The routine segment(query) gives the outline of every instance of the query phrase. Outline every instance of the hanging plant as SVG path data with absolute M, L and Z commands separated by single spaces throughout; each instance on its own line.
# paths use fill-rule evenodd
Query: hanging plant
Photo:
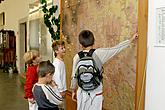
M 53 6 L 52 4 L 52 7 L 48 9 L 47 6 L 47 1 L 45 0 L 40 0 L 40 2 L 42 5 L 42 10 L 44 13 L 44 22 L 49 31 L 50 35 L 51 33 L 51 38 L 54 40 L 59 40 L 60 38 L 60 14 L 58 17 L 57 19 L 55 16 L 53 16 L 55 12 L 56 14 L 58 7 L 57 5 Z

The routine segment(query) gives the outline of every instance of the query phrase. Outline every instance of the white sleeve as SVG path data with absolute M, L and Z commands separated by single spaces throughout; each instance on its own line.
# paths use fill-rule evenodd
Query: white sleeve
M 57 67 L 56 65 L 54 76 L 53 74 L 53 79 L 58 86 L 58 90 L 59 88 L 60 92 L 63 92 L 63 85 L 61 79 L 62 75 L 61 77 L 62 73 L 61 72 L 61 67 L 59 66 Z
M 50 102 L 54 104 L 59 105 L 61 104 L 63 100 L 62 96 L 61 96 L 59 91 L 57 87 L 58 86 L 52 87 L 47 85 L 43 85 L 45 86 L 42 86 L 42 88 L 44 92 L 46 97 Z
M 126 40 L 113 47 L 109 48 L 99 48 L 95 50 L 95 54 L 98 56 L 102 63 L 103 64 L 115 55 L 117 54 L 130 45 L 131 41 L 130 40 Z
M 77 63 L 79 59 L 79 58 L 78 54 L 76 54 L 73 59 L 72 72 L 71 80 L 71 84 L 70 88 L 73 89 L 75 89 L 77 84 L 77 79 L 75 78 L 76 70 L 77 70 L 76 67 Z

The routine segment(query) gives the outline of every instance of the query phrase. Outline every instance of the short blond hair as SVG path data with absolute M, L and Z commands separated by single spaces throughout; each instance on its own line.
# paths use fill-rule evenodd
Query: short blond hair
M 37 57 L 39 57 L 39 51 L 35 50 L 31 50 L 27 51 L 24 55 L 23 58 L 26 64 L 32 64 L 34 59 Z

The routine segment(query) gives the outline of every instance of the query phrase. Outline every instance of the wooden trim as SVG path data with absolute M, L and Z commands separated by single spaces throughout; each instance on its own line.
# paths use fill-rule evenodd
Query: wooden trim
M 138 41 L 137 58 L 137 70 L 136 81 L 136 85 L 135 102 L 135 110 L 144 110 L 145 100 L 145 92 L 146 72 L 145 70 L 146 66 L 147 47 L 147 36 L 148 20 L 148 0 L 138 0 L 138 32 L 139 36 Z
M 76 102 L 72 101 L 72 95 L 71 91 L 68 91 L 67 89 L 66 94 L 66 106 L 67 110 L 76 110 L 77 107 L 76 104 L 77 106 Z

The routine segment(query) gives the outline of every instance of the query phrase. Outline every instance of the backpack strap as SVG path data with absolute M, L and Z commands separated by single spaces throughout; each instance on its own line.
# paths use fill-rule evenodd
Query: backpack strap
M 90 49 L 90 50 L 87 55 L 88 56 L 92 57 L 92 55 L 95 50 L 96 49 Z
M 85 56 L 83 51 L 80 51 L 78 54 L 80 59 L 84 57 Z
M 80 58 L 80 59 L 86 56 L 84 55 L 87 54 L 87 56 L 93 57 L 92 56 L 92 55 L 95 50 L 96 49 L 90 49 L 89 52 L 86 52 L 80 51 L 78 54 Z

